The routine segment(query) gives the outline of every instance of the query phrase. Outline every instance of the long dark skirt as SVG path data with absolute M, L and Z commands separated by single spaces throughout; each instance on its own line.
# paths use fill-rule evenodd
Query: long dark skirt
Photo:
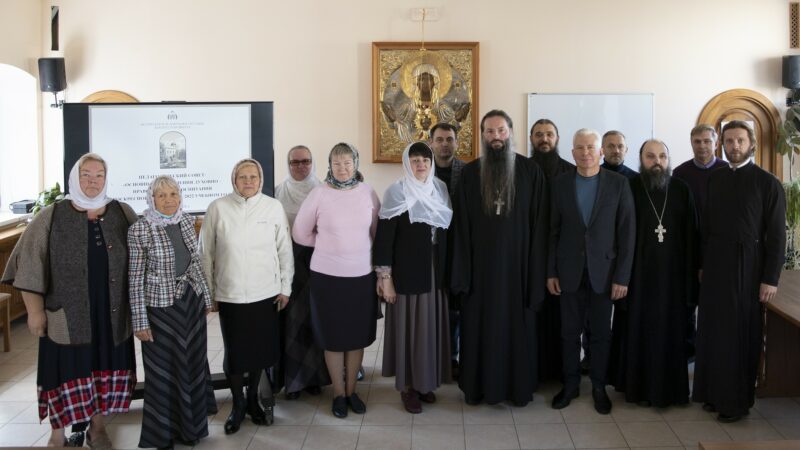
M 144 404 L 142 426 L 139 447 L 167 447 L 174 440 L 192 441 L 208 436 L 208 425 L 207 416 L 215 414 L 217 410 L 207 357 L 207 337 L 204 301 L 188 286 L 185 294 L 170 307 L 160 308 L 148 308 L 147 312 L 154 342 L 142 342 L 142 353 L 145 375 Z
M 378 312 L 378 303 L 376 291 L 376 278 L 374 272 L 358 277 L 337 277 L 311 271 L 310 285 L 311 293 L 311 316 L 315 339 L 320 347 L 330 352 L 344 352 L 366 348 L 375 341 Z
M 280 314 L 282 325 L 282 338 L 283 356 L 282 361 L 283 379 L 285 383 L 286 392 L 297 392 L 309 386 L 324 386 L 330 384 L 330 379 L 324 359 L 324 353 L 314 340 L 311 322 L 310 291 L 310 259 L 314 249 L 293 243 L 295 266 L 291 298 L 286 308 Z
M 223 369 L 227 375 L 243 375 L 247 373 L 258 374 L 276 364 L 280 355 L 279 340 L 278 315 L 274 302 L 275 296 L 267 299 L 251 303 L 241 304 L 219 302 L 219 309 L 220 326 L 223 339 L 225 354 L 223 364 Z

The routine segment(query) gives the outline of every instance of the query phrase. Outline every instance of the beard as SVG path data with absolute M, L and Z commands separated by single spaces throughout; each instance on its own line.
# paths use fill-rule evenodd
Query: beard
M 558 168 L 560 158 L 558 146 L 554 145 L 550 151 L 543 152 L 534 147 L 532 157 L 533 161 L 537 163 L 545 174 L 547 178 L 551 178 L 556 175 Z
M 651 190 L 664 190 L 667 188 L 671 175 L 671 168 L 669 165 L 665 168 L 658 165 L 654 165 L 650 169 L 646 169 L 642 166 L 640 166 L 640 174 L 646 189 Z
M 497 214 L 497 201 L 502 202 L 501 213 L 507 216 L 511 210 L 514 199 L 514 175 L 515 153 L 513 143 L 510 138 L 503 141 L 494 141 L 490 143 L 482 140 L 482 152 L 480 172 L 480 178 L 483 208 L 486 214 L 491 215 Z M 503 144 L 496 149 L 491 145 L 499 142 Z

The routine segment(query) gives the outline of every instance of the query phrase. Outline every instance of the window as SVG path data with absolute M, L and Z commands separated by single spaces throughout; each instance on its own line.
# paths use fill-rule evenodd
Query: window
M 39 157 L 37 99 L 38 92 L 36 77 L 14 66 L 0 63 L 0 213 L 8 213 L 10 203 L 25 199 L 35 199 L 39 189 Z

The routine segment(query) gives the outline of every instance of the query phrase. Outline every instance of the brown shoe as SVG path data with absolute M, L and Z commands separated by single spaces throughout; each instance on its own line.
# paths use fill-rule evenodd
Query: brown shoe
M 418 393 L 412 389 L 407 391 L 401 392 L 401 399 L 403 403 L 404 407 L 408 412 L 413 414 L 417 414 L 422 412 L 422 407 Z
M 112 443 L 104 427 L 100 432 L 93 432 L 92 428 L 90 427 L 86 434 L 86 439 L 88 447 L 95 450 L 112 450 L 113 448 Z
M 436 397 L 433 391 L 430 392 L 424 393 L 418 393 L 419 398 L 422 402 L 427 403 L 435 403 L 436 401 Z

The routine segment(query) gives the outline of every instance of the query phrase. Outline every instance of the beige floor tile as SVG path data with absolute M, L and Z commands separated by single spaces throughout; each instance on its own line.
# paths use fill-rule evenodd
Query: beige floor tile
M 396 403 L 401 401 L 399 392 L 394 388 L 394 378 L 390 378 L 393 384 L 378 384 L 374 383 L 369 386 L 369 404 L 380 403 Z
M 716 421 L 676 421 L 668 423 L 670 427 L 683 445 L 696 447 L 700 441 L 729 441 L 730 437 Z
M 773 419 L 768 421 L 785 439 L 789 439 L 800 440 L 800 419 Z
M 17 355 L 6 362 L 13 364 L 33 364 L 35 365 L 38 361 L 38 347 L 35 349 L 21 349 L 15 354 Z
M 364 418 L 363 425 L 383 425 L 410 426 L 412 423 L 412 414 L 408 413 L 403 407 L 401 403 L 398 401 L 394 403 L 373 403 L 369 405 L 367 412 Z
M 230 435 L 224 434 L 224 425 L 209 425 L 209 436 L 200 440 L 199 444 L 193 448 L 200 449 L 219 450 L 228 449 L 232 450 L 247 449 L 259 427 L 247 421 L 243 421 L 240 429 L 237 433 Z
M 761 441 L 782 439 L 781 435 L 765 420 L 742 420 L 738 422 L 727 424 L 721 424 L 722 428 L 729 434 L 732 440 L 737 441 Z
M 0 447 L 5 446 L 31 446 L 39 441 L 42 437 L 49 436 L 51 428 L 48 420 L 41 424 L 6 424 L 0 427 Z
M 463 424 L 463 406 L 459 403 L 444 403 L 439 402 L 432 404 L 423 404 L 423 413 L 413 415 L 413 425 L 458 425 Z
M 568 423 L 567 426 L 575 447 L 584 449 L 591 448 L 612 448 L 617 447 L 628 446 L 616 423 Z
M 112 422 L 106 426 L 108 434 L 113 444 L 113 449 L 137 449 L 141 432 L 141 424 L 126 424 L 124 423 L 116 424 Z
M 357 444 L 360 427 L 356 426 L 310 426 L 304 444 L 303 449 L 313 450 L 317 449 L 324 450 L 336 450 L 355 449 Z
M 40 424 L 39 411 L 38 404 L 34 403 L 28 403 L 29 406 L 9 421 L 9 423 L 24 424 Z M 49 419 L 45 419 L 42 423 L 49 423 Z M 5 406 L 5 403 L 1 404 Z
M 224 349 L 224 345 L 223 340 L 221 336 L 207 336 L 207 348 L 209 352 L 214 351 L 216 352 Z
M 295 401 L 278 401 L 274 409 L 275 425 L 310 425 L 317 410 L 319 402 L 313 403 L 306 402 L 301 395 L 301 398 Z
M 37 387 L 35 383 L 30 383 L 22 381 L 18 381 L 0 394 L 0 402 L 11 401 L 15 402 L 20 401 L 30 401 L 34 402 L 37 401 Z
M 631 447 L 630 450 L 683 450 L 686 448 L 683 446 L 668 446 L 664 447 Z M 697 450 L 696 446 L 690 448 L 693 450 Z
M 371 450 L 375 449 L 388 450 L 407 450 L 411 448 L 412 434 L 412 426 L 364 426 L 361 427 L 358 439 L 357 449 L 362 450 Z
M 143 400 L 133 400 L 131 404 L 127 413 L 123 413 L 115 414 L 113 418 L 109 423 L 122 424 L 141 424 L 142 420 L 143 412 Z
M 437 403 L 464 403 L 464 398 L 463 393 L 458 386 L 457 382 L 442 384 L 435 392 L 437 399 Z
M 510 407 L 504 404 L 491 405 L 481 404 L 473 406 L 464 404 L 463 408 L 464 420 L 464 424 L 481 424 L 486 425 L 513 424 L 514 422 Z
M 618 423 L 618 426 L 628 444 L 632 447 L 674 446 L 681 446 L 681 442 L 666 422 L 627 422 L 625 423 Z
M 0 381 L 6 382 L 9 381 L 15 382 L 21 380 L 32 373 L 35 373 L 36 367 L 35 365 L 27 364 L 18 364 L 8 363 L 6 364 L 0 364 Z
M 657 421 L 659 422 L 664 420 L 662 416 L 657 409 L 649 407 L 641 407 L 633 403 L 623 402 L 614 403 L 611 414 L 612 418 L 618 423 L 625 422 L 636 422 Z
M 36 406 L 36 402 L 0 402 L 0 425 L 9 422 L 25 410 L 31 407 Z M 37 409 L 38 412 L 38 406 Z
M 715 421 L 716 414 L 703 411 L 701 403 L 691 403 L 687 405 L 674 406 L 667 408 L 656 409 L 667 422 L 687 421 Z
M 317 426 L 343 426 L 347 425 L 352 426 L 358 426 L 362 424 L 364 416 L 364 414 L 356 414 L 349 410 L 346 418 L 338 418 L 332 414 L 330 407 L 328 403 L 322 403 L 318 408 L 312 421 L 312 425 Z M 368 405 L 367 410 L 371 409 L 371 405 Z
M 414 425 L 412 429 L 412 449 L 419 450 L 457 450 L 465 448 L 465 437 L 463 425 Z
M 521 449 L 574 449 L 573 443 L 566 425 L 562 423 L 533 423 L 535 424 L 516 425 L 517 433 Z
M 487 425 L 481 424 L 479 425 L 464 425 L 466 446 L 467 449 L 486 450 L 519 449 L 520 445 L 514 425 Z
M 594 405 L 592 401 L 574 401 L 574 399 L 570 405 L 560 411 L 566 423 L 605 423 L 614 422 L 613 418 L 610 414 L 606 415 L 599 414 L 594 408 Z
M 553 424 L 564 423 L 561 412 L 552 408 L 549 403 L 546 403 L 535 398 L 533 402 L 522 408 L 514 407 L 511 408 L 512 414 L 515 424 Z
M 8 352 L 0 352 L 0 364 L 4 364 L 9 363 L 14 359 L 24 353 L 28 351 L 27 349 L 15 349 L 13 345 L 13 341 L 16 335 L 15 333 L 12 337 L 12 349 Z M 12 330 L 12 333 L 16 331 L 17 330 Z M 25 362 L 20 364 L 26 364 Z
M 251 441 L 248 448 L 255 450 L 297 450 L 301 449 L 305 440 L 309 426 L 291 426 L 273 425 L 268 427 L 262 426 L 258 428 Z
M 763 418 L 768 420 L 773 419 L 800 419 L 800 404 L 789 398 L 762 398 L 760 399 L 756 399 L 754 408 Z M 751 416 L 753 411 L 751 410 Z

